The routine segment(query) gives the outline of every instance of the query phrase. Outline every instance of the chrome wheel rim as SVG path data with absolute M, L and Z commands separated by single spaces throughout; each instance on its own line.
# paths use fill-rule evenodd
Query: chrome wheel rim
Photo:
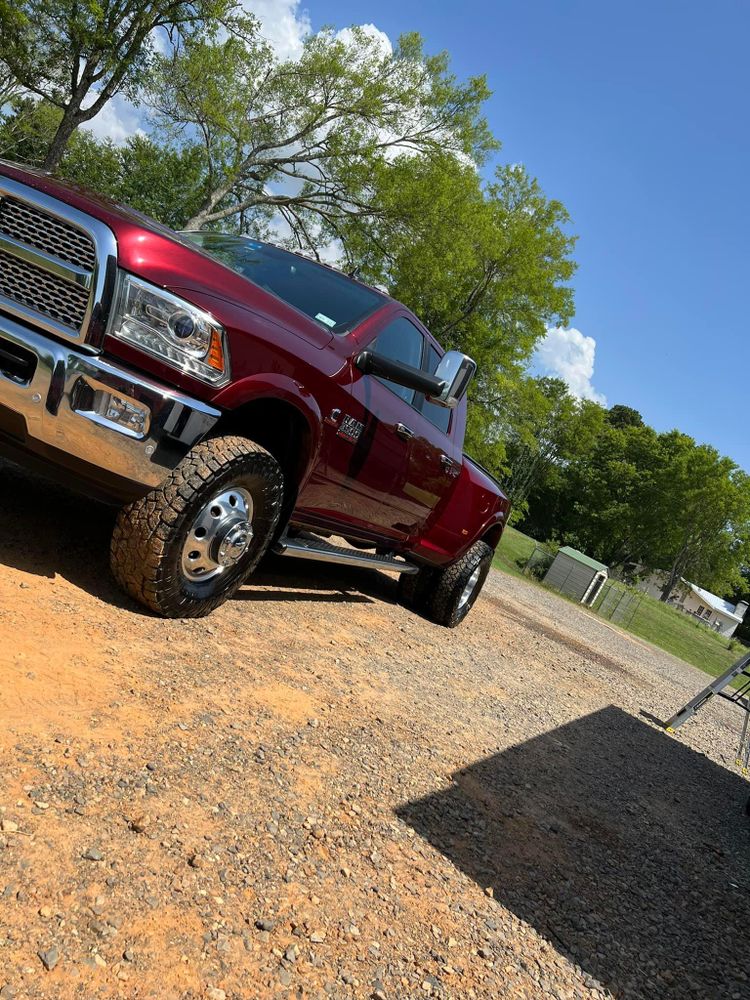
M 475 591 L 481 574 L 481 563 L 475 569 L 468 580 L 461 595 L 458 606 L 459 610 L 463 609 L 468 603 Z
M 251 495 L 244 488 L 234 487 L 222 491 L 210 499 L 200 511 L 189 529 L 182 551 L 181 566 L 184 577 L 192 583 L 200 583 L 213 578 L 232 569 L 248 551 L 254 535 L 252 526 L 253 504 Z

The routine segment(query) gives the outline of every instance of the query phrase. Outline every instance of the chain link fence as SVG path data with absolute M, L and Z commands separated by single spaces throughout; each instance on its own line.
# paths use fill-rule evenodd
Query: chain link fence
M 644 597 L 644 593 L 623 586 L 615 581 L 608 581 L 602 588 L 593 605 L 593 610 L 601 616 L 626 628 L 631 626 L 641 606 Z
M 535 543 L 534 549 L 529 556 L 523 568 L 524 575 L 530 575 L 541 581 L 552 563 L 554 559 L 554 553 L 544 546 L 539 543 Z

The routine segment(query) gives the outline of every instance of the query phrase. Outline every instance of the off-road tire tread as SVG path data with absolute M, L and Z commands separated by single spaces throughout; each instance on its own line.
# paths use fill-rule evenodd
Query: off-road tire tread
M 439 571 L 431 567 L 420 567 L 419 572 L 415 574 L 401 574 L 398 581 L 398 600 L 401 605 L 411 610 L 418 612 L 424 611 L 429 598 L 430 590 Z
M 493 549 L 486 542 L 478 541 L 457 561 L 439 572 L 434 587 L 426 602 L 426 611 L 433 622 L 448 627 L 454 627 L 461 622 L 468 612 L 457 618 L 457 604 L 460 594 L 455 594 L 460 584 L 461 592 L 466 581 L 479 563 L 485 560 L 492 561 Z
M 248 439 L 238 436 L 222 436 L 208 439 L 194 447 L 168 477 L 162 486 L 123 508 L 118 514 L 111 542 L 110 561 L 113 574 L 120 587 L 130 596 L 153 611 L 166 617 L 201 617 L 209 614 L 231 597 L 257 565 L 271 540 L 280 515 L 283 490 L 283 479 L 278 463 L 266 449 Z M 165 571 L 167 549 L 172 539 L 173 527 L 200 489 L 209 488 L 234 464 L 241 471 L 249 466 L 266 480 L 266 499 L 272 517 L 267 536 L 243 574 L 224 590 L 209 598 L 191 600 L 167 581 Z

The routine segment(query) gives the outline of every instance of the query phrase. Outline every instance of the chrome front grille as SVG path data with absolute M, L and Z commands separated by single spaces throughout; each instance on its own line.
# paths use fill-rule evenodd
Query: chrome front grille
M 0 248 L 0 295 L 20 305 L 39 313 L 71 330 L 79 330 L 83 324 L 90 296 L 90 291 L 68 282 L 27 261 L 11 255 Z
M 0 163 L 0 316 L 4 313 L 65 340 L 86 341 L 93 347 L 99 347 L 104 334 L 107 307 L 114 284 L 116 257 L 116 242 L 108 227 L 64 202 L 3 176 Z
M 44 252 L 66 262 L 92 272 L 96 264 L 96 250 L 91 238 L 74 227 L 41 211 L 33 206 L 11 198 L 3 198 L 0 202 L 0 233 Z

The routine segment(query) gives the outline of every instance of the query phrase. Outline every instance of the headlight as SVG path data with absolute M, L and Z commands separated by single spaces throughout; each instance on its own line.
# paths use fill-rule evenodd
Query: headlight
M 174 295 L 133 276 L 120 272 L 112 319 L 109 332 L 115 337 L 131 343 L 177 368 L 214 385 L 224 384 L 230 377 L 224 330 L 211 316 Z

